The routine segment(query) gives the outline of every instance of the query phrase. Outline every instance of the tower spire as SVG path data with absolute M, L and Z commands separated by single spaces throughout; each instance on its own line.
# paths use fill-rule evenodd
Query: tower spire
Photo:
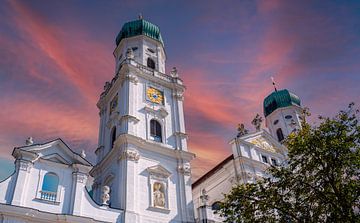
M 274 77 L 271 77 L 272 83 L 272 84 L 274 87 L 275 92 L 277 92 L 276 84 L 274 80 Z

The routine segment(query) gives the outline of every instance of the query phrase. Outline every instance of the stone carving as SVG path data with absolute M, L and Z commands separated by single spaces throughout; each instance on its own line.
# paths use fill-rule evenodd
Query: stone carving
M 263 121 L 262 117 L 258 114 L 257 113 L 254 119 L 253 119 L 251 123 L 255 126 L 256 131 L 260 131 L 262 122 Z
M 153 198 L 154 206 L 155 207 L 165 208 L 165 201 L 164 188 L 163 184 L 159 183 L 160 182 L 155 182 L 153 186 L 153 190 L 154 190 L 153 194 Z
M 134 75 L 129 73 L 129 74 L 126 75 L 126 77 L 128 80 L 136 85 L 138 83 L 138 79 L 137 76 Z
M 171 71 L 170 70 L 170 75 L 175 78 L 179 77 L 178 76 L 178 72 L 176 67 L 173 67 Z
M 109 196 L 110 191 L 110 187 L 105 185 L 105 186 L 102 187 L 102 193 L 101 197 L 102 205 L 108 205 L 108 201 L 110 200 L 110 194 Z
M 73 177 L 77 178 L 76 179 L 76 182 L 81 183 L 86 183 L 87 177 L 86 175 L 78 172 L 74 172 L 76 173 L 73 173 Z
M 306 122 L 306 117 L 311 116 L 311 115 L 310 111 L 308 107 L 304 107 L 302 110 L 301 116 L 302 122 Z
M 267 141 L 263 138 L 257 138 L 249 142 L 257 146 L 258 147 L 271 152 L 276 152 L 276 150 L 275 146 Z
M 246 127 L 244 125 L 242 122 L 240 125 L 239 123 L 237 128 L 238 132 L 237 137 L 240 137 L 245 135 L 248 134 L 248 130 L 244 128 Z
M 207 191 L 204 189 L 202 189 L 200 197 L 200 199 L 202 203 L 202 205 L 207 205 L 208 199 L 209 201 L 209 196 L 207 195 Z
M 126 150 L 125 152 L 124 150 L 122 157 L 132 161 L 138 161 L 140 158 L 140 156 L 138 152 L 134 150 Z
M 187 175 L 185 176 L 190 176 L 191 174 L 191 168 L 190 163 L 184 163 L 178 167 L 179 172 L 182 174 Z
M 183 93 L 184 92 L 175 92 L 174 94 L 173 92 L 173 97 L 178 100 L 183 101 L 184 98 Z
M 25 142 L 27 146 L 33 145 L 34 141 L 33 143 L 33 138 L 31 137 L 29 137 L 25 140 L 27 141 Z
M 128 48 L 126 54 L 126 59 L 131 60 L 134 58 L 134 53 L 132 49 L 133 48 Z
M 105 91 L 109 89 L 111 85 L 110 82 L 106 81 L 108 82 L 105 82 L 104 89 Z
M 86 155 L 85 150 L 82 150 L 80 155 L 82 158 L 86 158 Z
M 27 171 L 29 173 L 31 168 L 33 164 L 29 161 L 21 160 L 19 160 L 19 169 L 25 171 Z

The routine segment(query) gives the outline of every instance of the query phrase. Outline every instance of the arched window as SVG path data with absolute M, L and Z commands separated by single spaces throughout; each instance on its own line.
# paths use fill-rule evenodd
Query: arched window
M 58 188 L 59 180 L 58 176 L 54 173 L 49 173 L 45 174 L 43 181 L 41 193 L 41 199 L 52 201 L 56 201 L 57 193 Z
M 278 128 L 276 132 L 277 133 L 278 141 L 280 142 L 284 140 L 284 136 L 281 128 Z
M 155 64 L 154 60 L 153 60 L 150 58 L 148 58 L 147 61 L 147 67 L 152 68 L 150 69 L 155 69 Z
M 157 121 L 153 119 L 150 122 L 150 135 L 153 139 L 153 140 L 158 142 L 162 142 L 162 137 L 161 124 Z
M 211 207 L 213 211 L 214 210 L 215 211 L 216 210 L 220 210 L 220 204 L 222 204 L 218 201 L 217 201 L 213 203 Z
M 109 149 L 112 149 L 114 145 L 114 143 L 116 139 L 116 127 L 113 127 L 112 131 L 111 132 L 111 148 Z

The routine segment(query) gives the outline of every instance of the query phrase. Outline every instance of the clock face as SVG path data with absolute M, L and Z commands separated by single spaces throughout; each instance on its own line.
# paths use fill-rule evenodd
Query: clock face
M 161 104 L 165 103 L 164 102 L 163 92 L 160 91 L 154 88 L 150 87 L 147 90 L 146 94 L 148 99 L 149 100 L 154 103 Z

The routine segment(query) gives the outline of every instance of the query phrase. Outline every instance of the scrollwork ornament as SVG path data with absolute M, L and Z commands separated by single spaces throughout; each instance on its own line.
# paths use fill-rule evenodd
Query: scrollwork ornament
M 31 169 L 31 168 L 33 165 L 31 162 L 22 160 L 19 160 L 19 169 L 23 171 L 25 171 L 29 173 Z
M 191 168 L 190 163 L 185 163 L 181 165 L 178 167 L 179 172 L 184 175 L 189 176 L 191 175 Z
M 140 156 L 138 152 L 134 150 L 127 150 L 125 151 L 124 151 L 121 157 L 121 158 L 125 158 L 129 160 L 137 162 L 140 158 Z

